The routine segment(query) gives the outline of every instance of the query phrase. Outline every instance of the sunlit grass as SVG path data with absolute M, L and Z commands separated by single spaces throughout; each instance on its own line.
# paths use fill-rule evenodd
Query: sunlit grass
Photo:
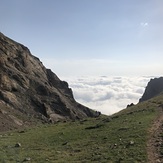
M 140 104 L 124 110 L 110 117 L 102 116 L 98 118 L 84 119 L 86 120 L 80 121 L 70 122 L 53 124 L 49 125 L 41 125 L 36 127 L 23 130 L 23 132 L 18 131 L 5 133 L 1 134 L 0 141 L 0 162 L 22 162 L 26 158 L 30 158 L 32 162 L 37 162 L 41 163 L 48 162 L 111 162 L 125 162 L 123 163 L 132 162 L 147 162 L 146 145 L 147 140 L 148 136 L 148 131 L 151 124 L 158 114 L 157 109 L 159 105 L 163 103 L 162 97 L 160 97 Z M 21 143 L 21 147 L 14 147 L 17 142 Z

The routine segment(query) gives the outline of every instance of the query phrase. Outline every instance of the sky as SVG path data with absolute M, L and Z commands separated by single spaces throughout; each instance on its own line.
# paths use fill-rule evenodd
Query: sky
M 31 50 L 32 54 L 40 58 L 44 65 L 50 68 L 60 76 L 101 75 L 161 75 L 163 67 L 162 61 L 163 59 L 163 48 L 162 44 L 163 40 L 163 12 L 162 8 L 163 4 L 162 0 L 107 0 L 33 0 L 0 0 L 0 31 L 9 37 L 25 45 Z
M 163 0 L 45 0 L 0 0 L 0 32 L 13 39 L 23 44 L 29 48 L 32 54 L 38 57 L 46 67 L 51 69 L 62 79 L 67 80 L 73 89 L 75 98 L 79 101 L 87 105 L 96 109 L 100 109 L 107 114 L 111 114 L 123 108 L 130 102 L 137 102 L 141 96 L 148 81 L 154 76 L 162 76 L 163 68 L 163 45 L 162 47 L 163 39 Z M 110 104 L 113 109 L 107 109 Z M 124 97 L 122 95 L 124 91 Z

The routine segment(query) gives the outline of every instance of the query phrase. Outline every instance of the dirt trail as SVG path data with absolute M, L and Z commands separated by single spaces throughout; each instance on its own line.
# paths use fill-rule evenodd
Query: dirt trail
M 149 139 L 147 143 L 147 149 L 148 159 L 148 163 L 163 163 L 163 152 L 162 155 L 160 150 L 162 146 L 163 148 L 163 137 L 162 137 L 159 135 L 163 133 L 163 108 L 159 108 L 159 114 L 155 121 L 154 121 L 152 126 L 150 130 L 149 131 L 149 135 L 150 133 Z

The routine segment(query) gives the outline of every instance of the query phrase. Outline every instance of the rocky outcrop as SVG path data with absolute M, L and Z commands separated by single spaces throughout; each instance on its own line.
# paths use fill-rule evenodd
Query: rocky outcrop
M 72 90 L 68 87 L 68 83 L 59 79 L 50 69 L 46 69 L 40 60 L 36 57 L 31 54 L 28 48 L 23 45 L 16 42 L 8 38 L 1 33 L 0 34 L 0 110 L 6 110 L 5 106 L 8 108 L 6 112 L 5 116 L 9 115 L 9 110 L 11 116 L 14 109 L 18 116 L 19 112 L 20 113 L 27 116 L 29 118 L 34 118 L 45 121 L 56 121 L 70 119 L 79 119 L 87 117 L 91 117 L 96 116 L 96 113 L 88 108 L 78 103 L 74 100 Z M 18 117 L 21 119 L 22 115 Z M 1 103 L 3 103 L 3 108 L 1 104 Z M 8 116 L 11 120 L 12 118 Z
M 148 84 L 142 97 L 139 101 L 140 102 L 142 102 L 152 98 L 158 95 L 162 92 L 163 92 L 163 77 L 158 78 L 152 79 L 151 79 Z

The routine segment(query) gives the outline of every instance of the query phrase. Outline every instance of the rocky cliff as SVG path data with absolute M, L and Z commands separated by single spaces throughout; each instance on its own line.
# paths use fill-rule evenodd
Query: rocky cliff
M 152 79 L 151 79 L 148 84 L 142 97 L 139 101 L 140 102 L 142 102 L 154 97 L 158 95 L 162 92 L 163 92 L 163 77 L 158 78 Z
M 17 125 L 21 125 L 25 123 L 24 118 L 27 124 L 30 120 L 36 119 L 48 122 L 71 119 L 79 119 L 87 117 L 91 117 L 96 116 L 96 113 L 88 108 L 76 102 L 73 97 L 72 90 L 68 87 L 68 83 L 59 79 L 50 69 L 46 69 L 40 60 L 36 57 L 32 55 L 27 47 L 12 40 L 0 33 L 0 113 L 1 119 L 3 118 L 7 120 L 6 124 L 7 123 L 11 123 L 13 126 Z M 5 126 L 4 122 L 1 120 L 1 126 Z

